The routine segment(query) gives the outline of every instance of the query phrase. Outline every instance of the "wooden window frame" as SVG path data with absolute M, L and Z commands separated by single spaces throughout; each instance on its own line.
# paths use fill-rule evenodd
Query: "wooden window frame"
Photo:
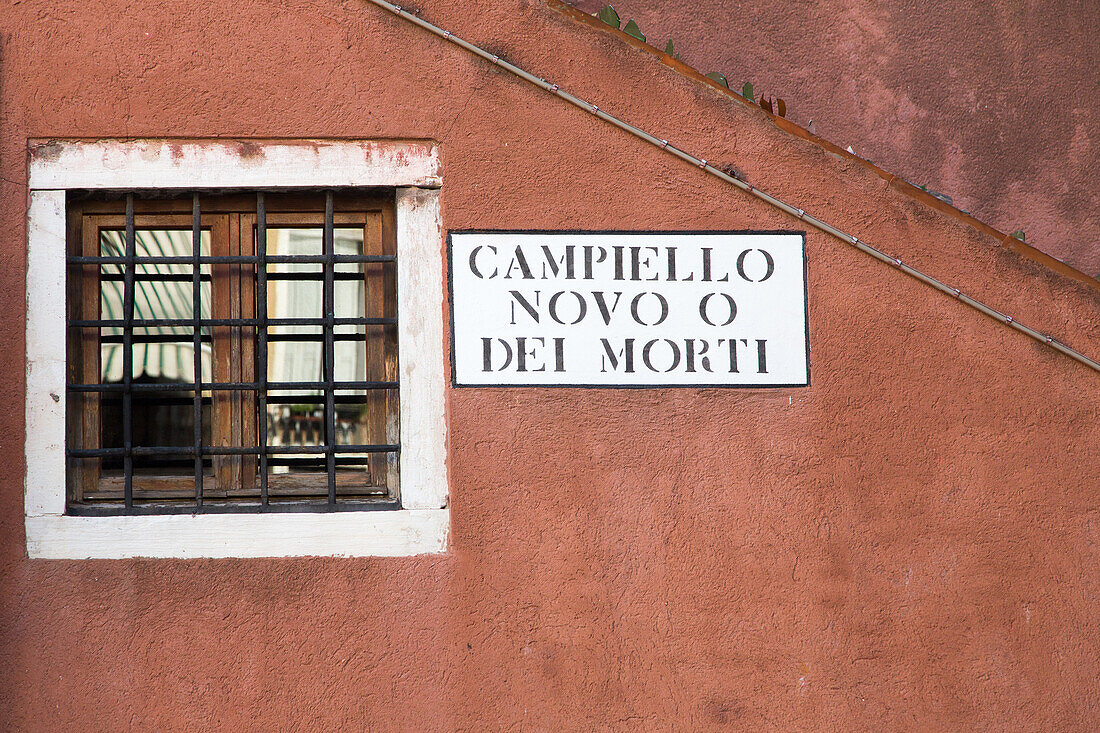
M 212 256 L 255 256 L 256 214 L 254 194 L 200 195 L 201 228 L 209 233 Z M 334 198 L 333 224 L 336 229 L 363 228 L 364 255 L 396 255 L 393 192 L 352 192 Z M 210 445 L 243 447 L 256 445 L 258 437 L 257 391 L 211 391 Z M 89 200 L 72 203 L 68 209 L 69 254 L 99 257 L 101 232 L 125 228 L 125 203 L 120 200 Z M 212 330 L 213 382 L 256 382 L 257 327 L 215 326 Z M 256 318 L 254 264 L 208 264 L 213 319 Z M 212 472 L 202 480 L 203 502 L 258 499 L 258 457 L 250 455 L 212 456 Z M 324 228 L 324 195 L 302 193 L 266 195 L 267 231 L 283 228 Z M 70 507 L 122 499 L 122 477 L 103 476 L 97 459 L 75 459 L 68 472 Z M 388 460 L 386 454 L 371 454 L 367 460 L 367 484 L 359 484 L 361 477 L 338 471 L 337 482 L 340 494 L 399 501 L 399 473 L 396 460 Z M 191 231 L 190 198 L 142 198 L 134 201 L 134 229 Z M 397 327 L 365 327 L 363 344 L 368 378 L 397 381 Z M 101 427 L 100 394 L 87 392 L 69 401 L 67 444 L 84 448 L 99 448 Z M 101 381 L 99 330 L 84 328 L 69 333 L 69 376 L 71 383 L 92 384 Z M 70 266 L 68 311 L 71 319 L 97 319 L 100 314 L 99 265 Z M 189 476 L 134 474 L 134 497 L 147 501 L 186 500 L 195 496 L 195 479 Z M 386 389 L 366 402 L 368 443 L 398 443 L 397 395 Z M 364 263 L 364 313 L 380 315 L 396 311 L 395 279 L 383 263 Z M 268 493 L 273 500 L 290 498 L 307 501 L 328 495 L 326 473 L 268 474 Z

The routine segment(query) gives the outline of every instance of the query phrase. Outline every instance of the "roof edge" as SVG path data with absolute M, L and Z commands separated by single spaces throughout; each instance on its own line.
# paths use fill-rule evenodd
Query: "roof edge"
M 951 217 L 997 240 L 1003 248 L 1020 255 L 1060 275 L 1100 292 L 1100 281 L 953 206 L 869 161 L 842 148 L 838 145 L 816 135 L 791 121 L 771 113 L 746 99 L 734 91 L 708 78 L 701 72 L 641 40 L 609 25 L 562 0 L 542 0 L 547 6 L 572 20 L 609 35 L 651 55 L 668 68 L 695 82 L 703 84 L 768 118 L 778 129 L 816 145 L 827 152 L 863 166 L 888 183 L 891 187 L 910 198 Z

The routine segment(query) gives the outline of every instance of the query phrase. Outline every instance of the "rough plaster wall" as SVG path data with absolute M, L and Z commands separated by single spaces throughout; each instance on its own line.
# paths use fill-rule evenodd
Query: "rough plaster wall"
M 31 562 L 25 558 L 22 519 L 23 290 L 26 139 L 51 136 L 433 137 L 443 146 L 445 227 L 451 228 L 791 228 L 792 220 L 389 16 L 357 2 L 239 3 L 188 7 L 152 0 L 94 6 L 23 2 L 3 10 L 7 34 L 0 69 L 0 249 L 8 263 L 0 275 L 0 424 L 0 455 L 12 457 L 0 481 L 0 710 L 5 728 L 36 730 L 194 729 L 563 730 L 639 729 L 832 730 L 861 729 L 1090 730 L 1100 725 L 1095 640 L 1100 634 L 1100 515 L 1095 502 L 1100 463 L 1098 375 L 818 233 L 808 234 L 812 387 L 794 390 L 449 390 L 452 547 L 446 556 L 371 560 Z M 721 150 L 752 179 L 1093 355 L 1100 353 L 1100 301 L 1096 291 L 1041 269 L 967 226 L 906 198 L 861 167 L 780 133 L 764 116 L 679 77 L 617 41 L 582 29 L 534 0 L 469 0 L 462 9 L 425 6 L 424 15 L 694 150 Z
M 652 44 L 661 48 L 671 37 L 682 60 L 704 72 L 722 71 L 734 85 L 752 80 L 757 92 L 786 99 L 790 118 L 805 126 L 812 119 L 818 134 L 903 177 L 953 197 L 955 204 L 1005 232 L 1024 229 L 1029 243 L 1093 276 L 1100 274 L 1100 196 L 1092 182 L 1100 175 L 1096 78 L 1100 68 L 1100 5 L 1092 0 L 977 2 L 966 0 L 824 0 L 820 1 L 756 0 L 749 2 L 619 0 L 613 3 L 624 20 L 635 18 Z M 578 0 L 575 5 L 589 13 L 607 4 L 602 0 Z

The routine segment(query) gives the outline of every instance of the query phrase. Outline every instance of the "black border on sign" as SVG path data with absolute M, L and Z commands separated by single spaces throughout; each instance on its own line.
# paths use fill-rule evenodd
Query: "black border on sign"
M 552 230 L 529 229 L 456 229 L 447 231 L 446 244 L 447 268 L 447 301 L 450 332 L 449 344 L 452 388 L 461 389 L 543 388 L 548 389 L 665 389 L 669 388 L 682 389 L 688 388 L 705 389 L 777 389 L 809 387 L 811 383 L 808 280 L 808 266 L 806 252 L 806 230 L 597 230 L 572 229 Z M 802 247 L 806 351 L 806 382 L 795 384 L 588 384 L 460 384 L 457 380 L 454 314 L 452 234 L 530 234 L 553 235 L 598 234 L 627 235 L 666 234 L 673 235 L 744 235 L 761 234 L 800 235 Z

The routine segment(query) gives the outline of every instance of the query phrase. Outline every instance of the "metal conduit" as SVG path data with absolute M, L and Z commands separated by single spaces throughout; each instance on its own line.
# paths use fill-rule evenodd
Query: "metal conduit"
M 518 77 L 679 158 L 832 236 L 987 315 L 1099 372 L 1100 363 L 1049 336 L 1019 322 L 1013 318 L 988 306 L 941 281 L 910 266 L 863 241 L 836 228 L 824 221 L 710 165 L 706 159 L 698 158 L 678 148 L 670 143 L 611 115 L 592 104 L 563 90 L 558 86 L 532 74 L 465 40 L 422 19 L 401 7 L 382 0 L 367 0 L 372 3 L 508 71 Z

